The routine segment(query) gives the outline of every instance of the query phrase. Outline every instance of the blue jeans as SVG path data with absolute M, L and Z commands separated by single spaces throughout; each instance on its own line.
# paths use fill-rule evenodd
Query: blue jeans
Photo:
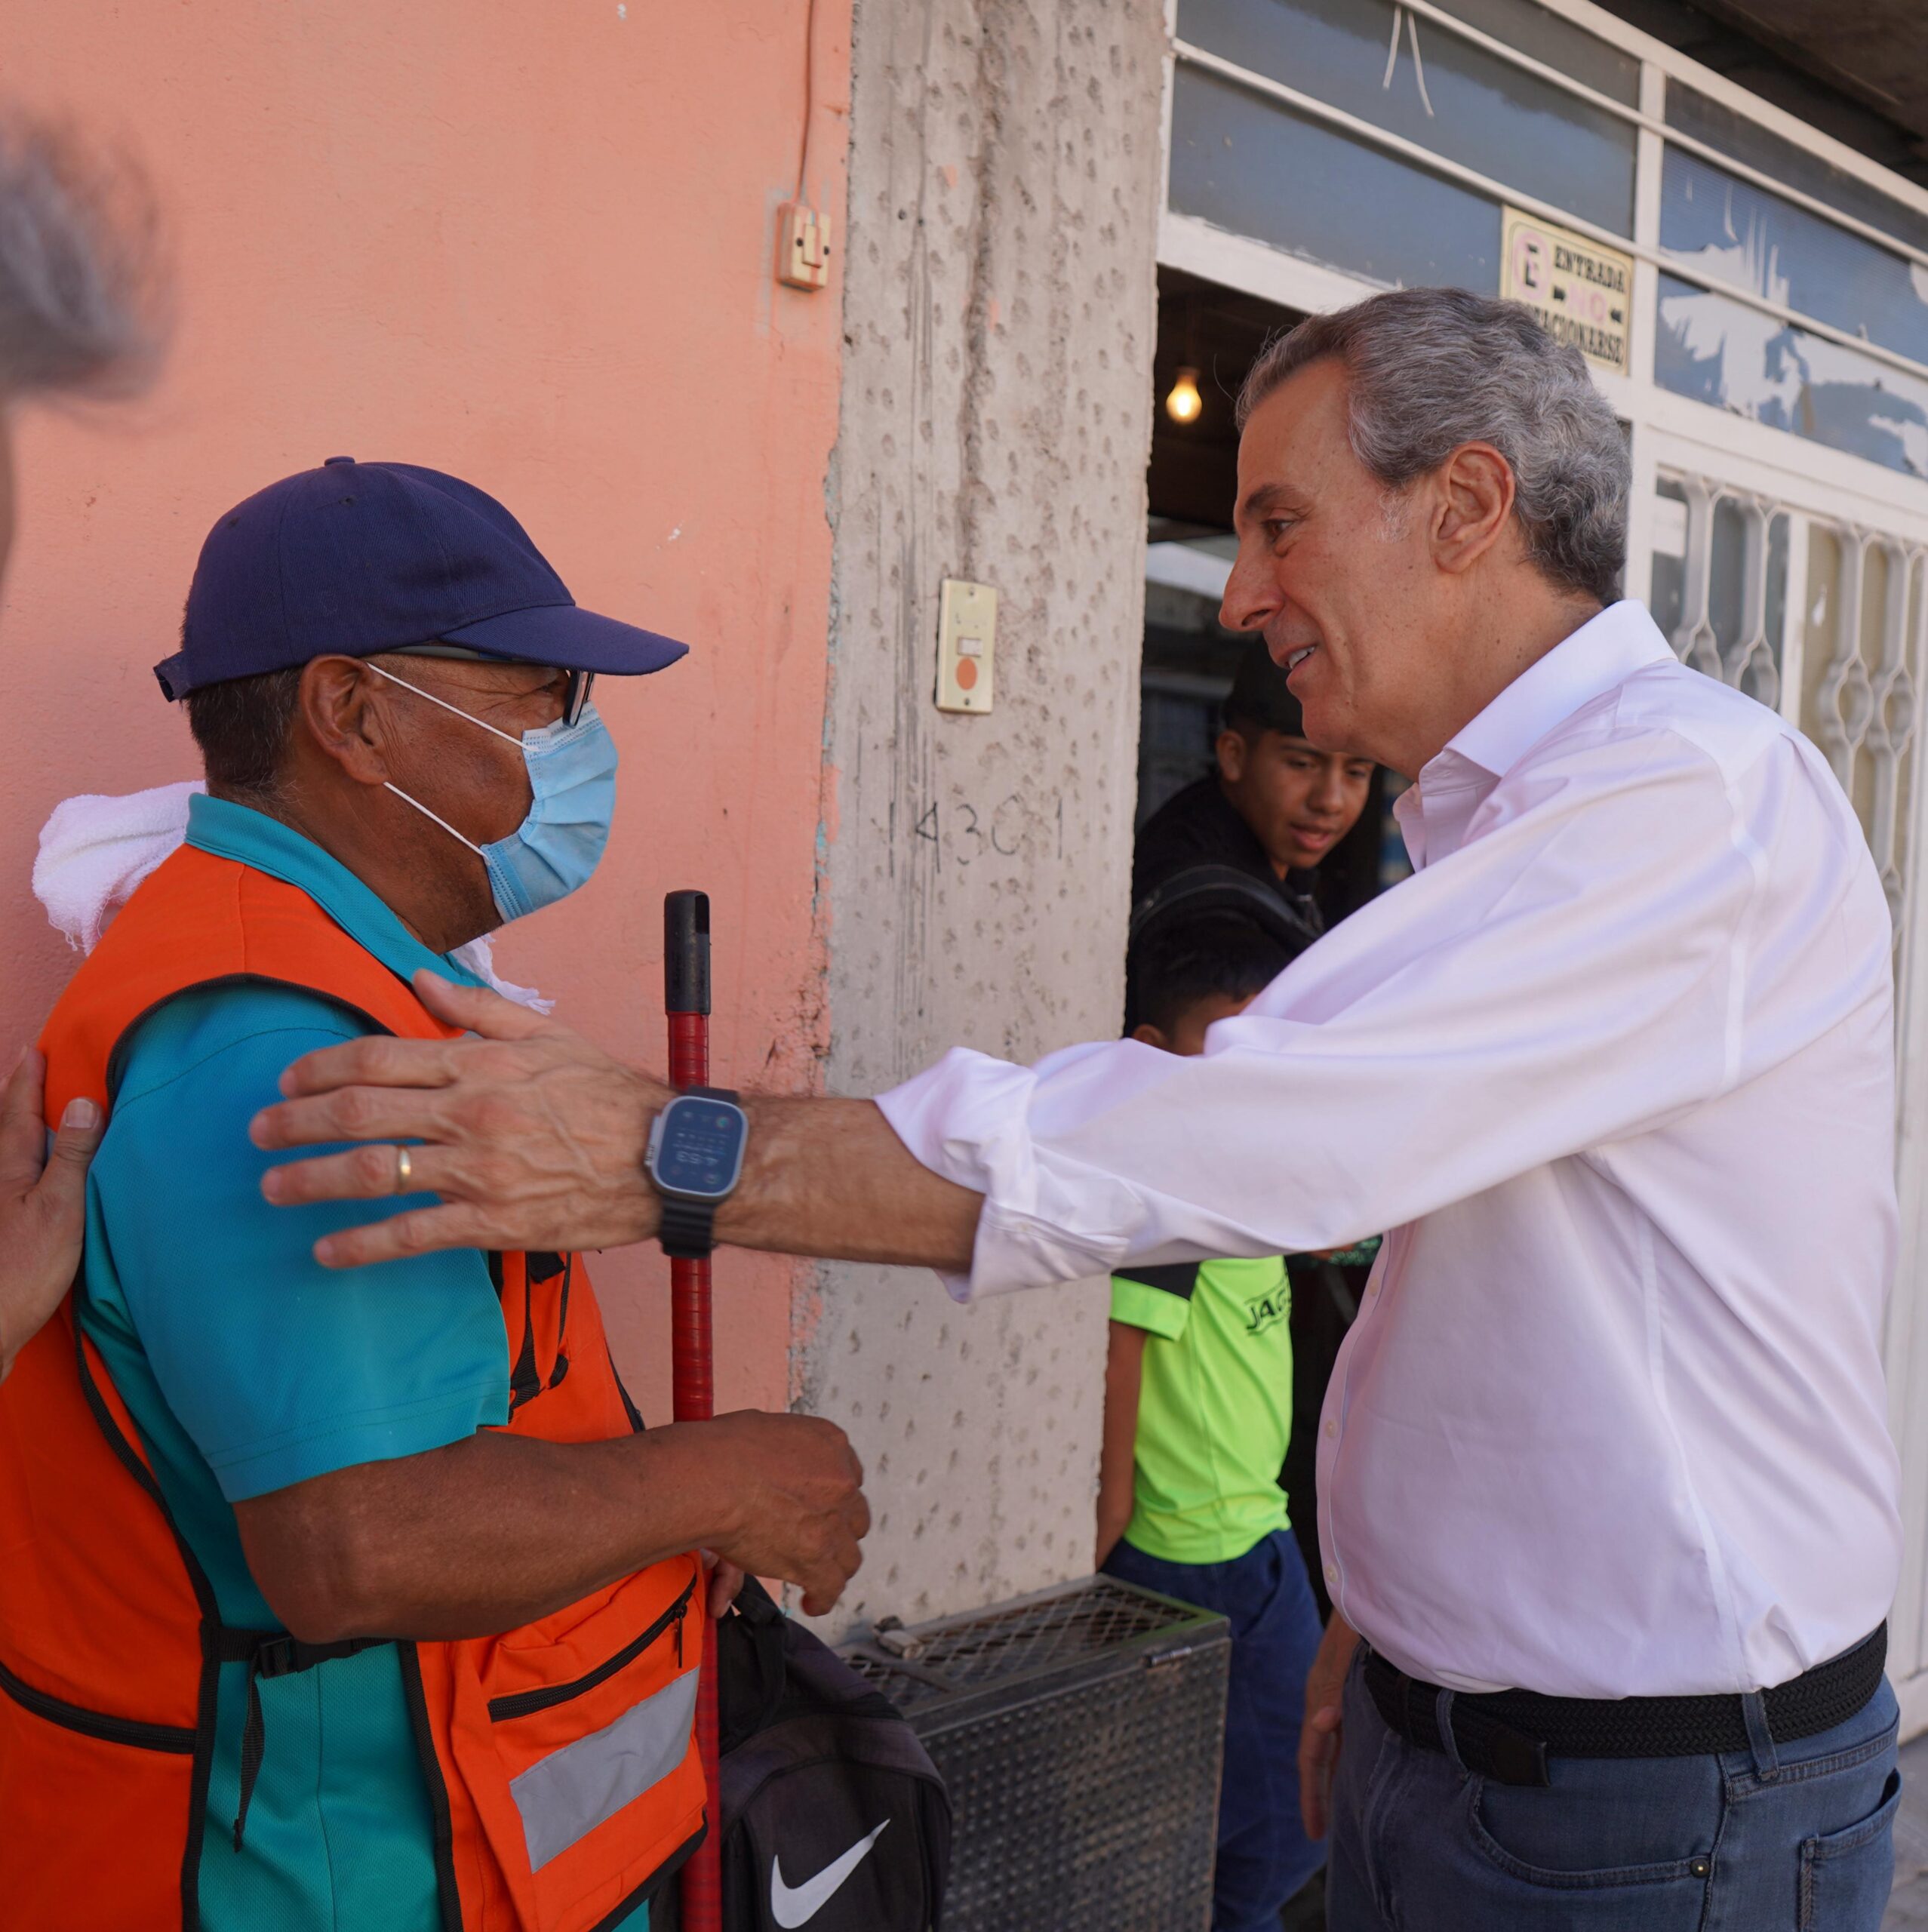
M 1877 1932 L 1892 1883 L 1892 1823 L 1899 1801 L 1896 1700 L 1886 1680 L 1865 1709 L 1834 1730 L 1776 1746 L 1752 1700 L 1750 1749 L 1698 1757 L 1629 1760 L 1551 1759 L 1550 1789 L 1513 1787 L 1466 1771 L 1449 1756 L 1412 1745 L 1388 1729 L 1362 1683 L 1363 1644 L 1345 1685 L 1342 1753 L 1335 1786 L 1327 1906 L 1330 1932 Z
M 1324 1848 L 1305 1838 L 1299 1816 L 1296 1761 L 1306 1677 L 1321 1640 L 1321 1626 L 1301 1555 L 1291 1533 L 1281 1531 L 1266 1537 L 1238 1559 L 1214 1564 L 1180 1564 L 1152 1557 L 1121 1540 L 1106 1561 L 1104 1571 L 1115 1577 L 1227 1616 L 1232 1636 L 1212 1932 L 1277 1932 L 1280 1909 L 1324 1863 Z

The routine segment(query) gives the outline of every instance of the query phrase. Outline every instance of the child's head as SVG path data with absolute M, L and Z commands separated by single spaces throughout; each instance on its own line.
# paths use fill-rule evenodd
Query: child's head
M 1145 937 L 1130 962 L 1131 1009 L 1138 1020 L 1130 1037 L 1173 1053 L 1189 1056 L 1203 1052 L 1206 1030 L 1212 1023 L 1241 1012 L 1288 964 L 1292 954 L 1284 945 L 1251 919 L 1226 910 L 1176 921 Z

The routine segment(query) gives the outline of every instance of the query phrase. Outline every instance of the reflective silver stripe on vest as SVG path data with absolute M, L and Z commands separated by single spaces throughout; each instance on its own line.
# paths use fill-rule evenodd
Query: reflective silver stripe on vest
M 554 1752 L 510 1781 L 509 1787 L 522 1819 L 531 1869 L 538 1870 L 666 1777 L 680 1763 L 689 1747 L 700 1672 L 692 1668 L 607 1726 Z

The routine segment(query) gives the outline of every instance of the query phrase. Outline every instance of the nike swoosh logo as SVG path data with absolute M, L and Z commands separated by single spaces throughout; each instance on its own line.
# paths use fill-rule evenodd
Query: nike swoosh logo
M 810 1879 L 794 1888 L 785 1884 L 780 1870 L 780 1854 L 773 1858 L 770 1886 L 770 1908 L 776 1924 L 789 1932 L 808 1923 L 853 1873 L 890 1821 L 887 1819 Z

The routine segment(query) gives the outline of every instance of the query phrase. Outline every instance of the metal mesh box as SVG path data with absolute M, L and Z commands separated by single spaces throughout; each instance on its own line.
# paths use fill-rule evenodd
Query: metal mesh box
M 1203 1932 L 1209 1921 L 1229 1652 L 1229 1629 L 1224 1618 L 1100 1576 L 984 1610 L 846 1644 L 841 1654 L 904 1712 L 948 1782 L 955 1811 L 955 1836 L 944 1932 Z

